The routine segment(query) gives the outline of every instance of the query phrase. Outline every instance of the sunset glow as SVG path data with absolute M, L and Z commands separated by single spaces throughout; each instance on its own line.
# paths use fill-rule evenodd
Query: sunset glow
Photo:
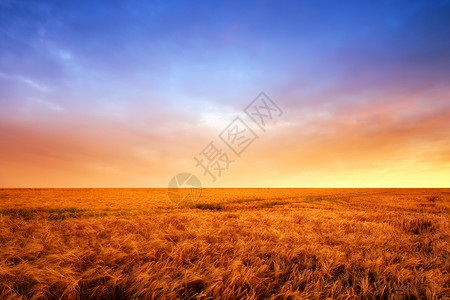
M 166 187 L 171 177 L 180 172 L 196 173 L 205 187 L 449 187 L 450 169 L 450 8 L 448 1 L 418 2 L 413 1 L 356 3 L 324 2 L 323 6 L 272 1 L 257 4 L 234 2 L 221 4 L 156 1 L 151 4 L 94 4 L 28 3 L 1 1 L 0 10 L 0 187 Z M 211 141 L 227 151 L 217 136 L 237 115 L 247 122 L 259 137 L 239 158 L 228 153 L 235 162 L 214 182 L 204 175 L 193 158 Z M 283 114 L 265 133 L 256 127 L 242 111 L 262 90 L 283 110 Z

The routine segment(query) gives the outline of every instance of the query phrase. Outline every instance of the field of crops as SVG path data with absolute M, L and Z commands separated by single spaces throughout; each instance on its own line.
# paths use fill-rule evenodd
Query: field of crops
M 222 299 L 349 299 L 450 298 L 450 189 L 204 189 L 198 202 L 181 207 L 169 201 L 165 189 L 0 189 L 0 299 L 175 299 L 179 298 Z

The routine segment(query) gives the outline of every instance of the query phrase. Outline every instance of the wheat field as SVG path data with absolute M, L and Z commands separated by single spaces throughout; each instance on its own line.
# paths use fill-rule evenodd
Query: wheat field
M 450 299 L 450 189 L 204 189 L 199 201 L 184 207 L 176 206 L 167 199 L 166 189 L 1 189 L 0 197 L 0 299 L 334 299 Z

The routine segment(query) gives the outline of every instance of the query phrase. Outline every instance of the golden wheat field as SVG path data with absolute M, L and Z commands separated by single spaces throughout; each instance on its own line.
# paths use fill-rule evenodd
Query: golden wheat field
M 450 189 L 204 189 L 200 201 L 187 207 L 178 207 L 169 201 L 165 189 L 1 189 L 0 197 L 0 299 L 283 299 L 450 299 Z

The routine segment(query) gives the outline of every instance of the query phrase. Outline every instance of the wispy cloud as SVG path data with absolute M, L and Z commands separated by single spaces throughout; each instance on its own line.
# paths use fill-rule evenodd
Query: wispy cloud
M 41 84 L 36 81 L 21 75 L 6 74 L 0 72 L 0 77 L 10 80 L 15 80 L 25 84 L 29 86 L 42 92 L 48 92 L 49 90 L 49 88 L 44 85 Z

